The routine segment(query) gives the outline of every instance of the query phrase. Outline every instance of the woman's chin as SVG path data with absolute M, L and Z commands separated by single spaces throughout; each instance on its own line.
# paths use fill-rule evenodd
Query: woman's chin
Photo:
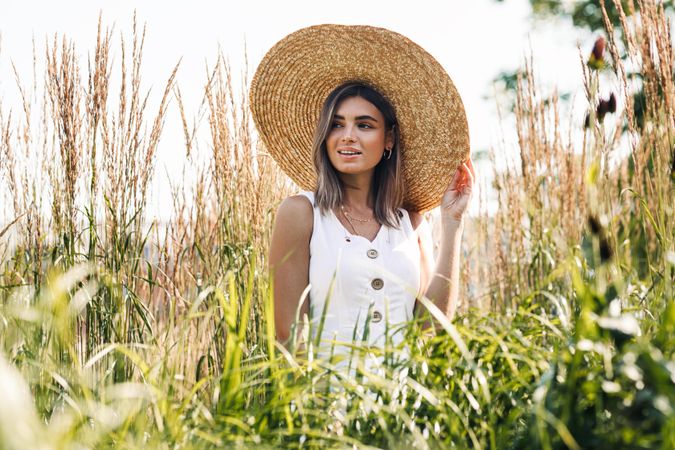
M 335 168 L 337 172 L 344 175 L 348 175 L 352 176 L 374 174 L 374 168 L 365 168 L 361 166 L 347 165 L 341 165 Z

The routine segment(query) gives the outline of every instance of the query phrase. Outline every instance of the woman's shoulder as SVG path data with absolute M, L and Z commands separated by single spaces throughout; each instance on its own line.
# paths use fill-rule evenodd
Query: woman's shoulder
M 276 221 L 277 225 L 287 230 L 291 233 L 298 233 L 311 235 L 313 228 L 313 219 L 314 209 L 310 199 L 306 195 L 300 194 L 296 194 L 288 197 L 282 201 L 277 211 Z
M 313 204 L 312 199 L 302 193 L 298 194 L 292 195 L 284 199 L 279 206 L 278 213 L 297 215 L 298 218 L 307 217 L 312 218 L 313 214 Z

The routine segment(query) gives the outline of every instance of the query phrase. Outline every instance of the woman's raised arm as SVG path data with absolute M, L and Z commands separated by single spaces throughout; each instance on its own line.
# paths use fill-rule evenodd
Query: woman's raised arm
M 465 217 L 472 194 L 475 177 L 472 161 L 470 159 L 458 168 L 443 197 L 440 209 L 441 213 L 441 240 L 438 255 L 433 272 L 430 277 L 426 278 L 427 282 L 425 296 L 435 304 L 446 316 L 450 321 L 454 316 L 458 302 L 460 261 L 460 251 Z M 427 240 L 431 239 L 430 233 L 420 233 L 420 243 L 422 250 L 429 247 Z M 429 271 L 431 265 L 423 260 L 423 271 Z M 420 314 L 423 309 L 416 305 L 416 313 Z M 420 231 L 424 231 L 424 227 L 419 227 Z
M 296 195 L 287 198 L 281 204 L 277 212 L 271 240 L 269 255 L 269 269 L 273 286 L 275 321 L 277 340 L 284 344 L 289 340 L 299 301 L 302 293 L 309 283 L 309 248 L 313 227 L 313 208 L 307 198 L 301 195 Z M 300 312 L 300 318 L 309 312 L 309 303 L 305 301 Z

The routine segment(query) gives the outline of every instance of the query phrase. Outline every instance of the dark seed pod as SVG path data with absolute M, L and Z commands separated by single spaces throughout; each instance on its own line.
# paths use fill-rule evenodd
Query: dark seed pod
M 604 56 L 605 46 L 605 40 L 603 37 L 599 37 L 595 42 L 591 53 L 587 62 L 589 67 L 595 70 L 602 70 L 605 66 Z
M 598 235 L 602 233 L 602 226 L 599 220 L 596 216 L 592 215 L 588 215 L 588 225 L 591 231 L 594 235 Z
M 599 121 L 603 120 L 605 115 L 609 110 L 609 102 L 605 100 L 600 100 L 596 110 L 597 117 Z
M 600 244 L 599 249 L 601 262 L 605 262 L 611 259 L 613 255 L 613 251 L 611 245 L 605 236 L 600 238 Z
M 611 93 L 609 98 L 607 108 L 608 106 L 608 112 L 613 113 L 615 113 L 617 104 L 616 103 L 616 98 L 614 94 L 615 93 Z
M 603 60 L 605 48 L 605 41 L 604 37 L 600 36 L 596 40 L 593 47 L 592 54 L 595 60 L 599 61 Z
M 608 100 L 601 99 L 598 104 L 596 111 L 597 117 L 599 121 L 602 121 L 607 113 L 612 113 L 616 112 L 616 96 L 612 93 Z

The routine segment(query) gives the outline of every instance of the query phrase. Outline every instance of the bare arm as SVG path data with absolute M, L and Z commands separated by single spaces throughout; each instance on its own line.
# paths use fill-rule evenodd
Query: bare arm
M 434 247 L 430 245 L 431 235 L 428 226 L 417 226 L 415 223 L 424 225 L 421 216 L 415 213 L 411 217 L 414 226 L 418 231 L 422 259 L 421 263 L 422 271 L 421 279 L 425 282 L 422 291 L 426 297 L 434 303 L 446 316 L 450 321 L 454 316 L 458 302 L 459 288 L 460 253 L 464 222 L 464 218 L 472 192 L 475 175 L 471 159 L 458 168 L 443 197 L 441 207 L 441 241 L 435 268 L 428 255 L 428 249 Z M 419 315 L 423 309 L 416 305 L 416 314 Z
M 281 343 L 286 344 L 290 337 L 291 329 L 302 293 L 309 283 L 309 247 L 313 226 L 313 209 L 307 198 L 299 194 L 285 199 L 278 209 L 271 240 L 269 256 L 269 267 L 273 284 L 276 336 Z M 305 314 L 309 313 L 308 301 L 305 301 L 300 310 L 300 319 Z
M 421 254 L 421 293 L 430 300 L 451 320 L 454 316 L 458 300 L 459 286 L 460 251 L 463 229 L 463 220 L 457 221 L 443 218 L 441 222 L 442 232 L 438 258 L 434 263 L 432 238 L 429 224 L 417 213 L 412 213 L 411 218 L 413 226 L 417 229 Z M 416 303 L 416 312 L 418 316 L 425 310 L 421 305 Z

